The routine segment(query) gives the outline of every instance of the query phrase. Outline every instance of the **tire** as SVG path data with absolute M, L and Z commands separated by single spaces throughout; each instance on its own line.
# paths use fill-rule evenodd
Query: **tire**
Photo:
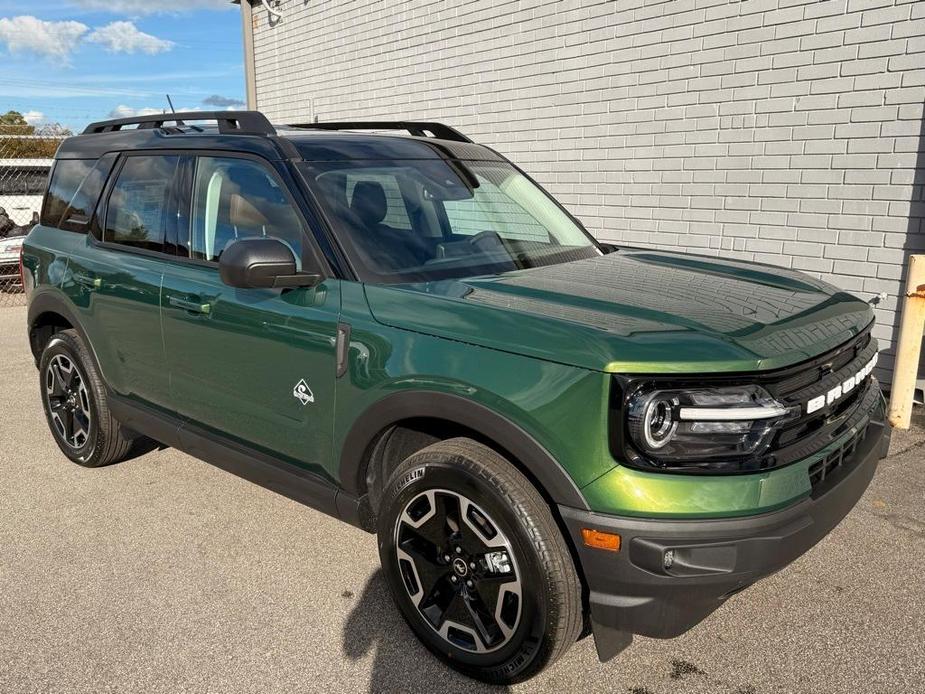
M 406 458 L 391 475 L 383 494 L 378 517 L 379 554 L 392 596 L 406 622 L 431 652 L 456 670 L 493 685 L 512 684 L 530 678 L 555 661 L 576 641 L 584 625 L 580 582 L 565 541 L 545 501 L 529 481 L 499 453 L 471 439 L 457 438 L 438 442 Z
M 128 437 L 110 412 L 102 380 L 88 351 L 76 331 L 69 329 L 55 333 L 44 348 L 39 362 L 40 392 L 47 422 L 54 438 L 60 449 L 71 461 L 86 467 L 99 467 L 122 460 L 129 451 L 134 441 Z

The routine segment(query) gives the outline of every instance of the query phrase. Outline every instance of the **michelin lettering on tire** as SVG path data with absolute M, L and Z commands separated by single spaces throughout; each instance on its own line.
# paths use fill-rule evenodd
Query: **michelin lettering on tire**
M 405 475 L 397 485 L 397 491 L 401 491 L 411 484 L 423 478 L 427 469 L 423 467 L 416 468 Z

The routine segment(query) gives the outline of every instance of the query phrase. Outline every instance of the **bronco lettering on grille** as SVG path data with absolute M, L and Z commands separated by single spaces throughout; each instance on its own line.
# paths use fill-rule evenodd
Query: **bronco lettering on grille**
M 824 394 L 811 399 L 806 404 L 806 414 L 810 414 L 819 410 L 823 407 L 830 405 L 846 395 L 858 385 L 871 373 L 877 362 L 878 357 L 878 353 L 875 353 L 868 363 L 860 370 L 856 373 Z

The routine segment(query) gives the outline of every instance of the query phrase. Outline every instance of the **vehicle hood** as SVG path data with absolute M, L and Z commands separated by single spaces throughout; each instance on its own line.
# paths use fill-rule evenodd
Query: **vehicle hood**
M 874 318 L 868 303 L 807 275 L 772 266 L 686 254 L 638 250 L 620 251 L 590 259 L 483 277 L 399 285 L 366 285 L 369 307 L 375 319 L 385 325 L 594 370 L 623 373 L 665 373 L 730 372 L 774 369 L 812 358 L 835 347 L 862 331 Z

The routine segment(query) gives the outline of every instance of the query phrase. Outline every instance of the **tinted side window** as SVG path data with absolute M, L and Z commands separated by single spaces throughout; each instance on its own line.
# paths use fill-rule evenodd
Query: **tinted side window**
M 167 223 L 171 216 L 168 211 L 171 201 L 172 184 L 178 170 L 180 158 L 176 156 L 133 156 L 127 158 L 109 198 L 103 234 L 103 241 L 158 251 L 163 251 Z
M 226 247 L 238 238 L 275 237 L 288 245 L 299 263 L 302 254 L 303 234 L 300 219 L 276 179 L 262 164 L 246 159 L 233 158 L 199 157 L 193 184 L 192 222 L 188 245 L 190 258 L 216 262 Z
M 105 155 L 99 159 L 83 180 L 78 189 L 70 201 L 58 225 L 62 229 L 86 233 L 92 216 L 107 178 L 117 157 L 115 153 Z
M 41 223 L 46 226 L 57 227 L 72 200 L 96 163 L 96 160 L 58 160 L 54 166 L 41 215 Z

